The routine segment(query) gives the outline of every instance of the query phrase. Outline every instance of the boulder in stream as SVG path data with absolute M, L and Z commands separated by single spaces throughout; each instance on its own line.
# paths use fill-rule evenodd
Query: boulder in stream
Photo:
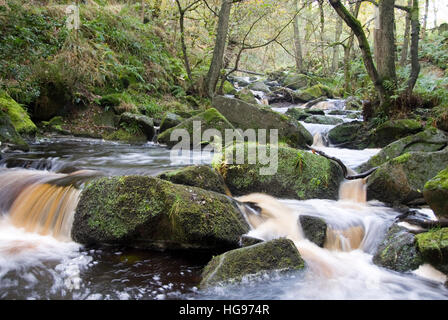
M 321 218 L 312 216 L 304 215 L 299 216 L 300 225 L 306 238 L 320 247 L 324 247 L 325 239 L 326 241 L 327 223 Z
M 153 119 L 146 116 L 132 113 L 128 112 L 121 113 L 121 116 L 119 122 L 120 125 L 130 128 L 139 128 L 143 132 L 147 139 L 147 140 L 151 141 L 155 134 L 154 123 Z
M 240 211 L 236 202 L 230 198 L 224 195 L 194 187 L 175 184 L 157 178 L 145 176 L 117 176 L 97 179 L 89 183 L 83 191 L 76 210 L 71 234 L 74 241 L 84 244 L 114 244 L 153 249 L 189 249 L 220 250 L 239 247 L 240 236 L 249 232 L 249 226 Z
M 427 262 L 434 266 L 438 270 L 448 275 L 448 228 L 436 228 L 427 232 L 416 235 L 417 246 L 425 262 Z
M 223 177 L 211 167 L 206 165 L 202 165 L 200 166 L 191 166 L 183 168 L 162 173 L 158 177 L 161 179 L 173 182 L 173 183 L 185 185 L 198 187 L 206 190 L 213 191 L 224 194 L 226 194 L 227 189 Z
M 448 161 L 448 146 L 442 150 L 435 152 L 408 152 L 388 161 L 380 166 L 373 174 L 368 177 L 367 188 L 367 195 L 368 199 L 376 199 L 394 205 L 405 204 L 409 204 L 419 199 L 423 200 L 423 190 L 426 182 L 438 174 L 441 170 L 445 168 Z
M 377 147 L 384 147 L 393 142 L 404 137 L 423 131 L 423 127 L 422 124 L 415 120 L 409 119 L 400 119 L 396 120 L 389 120 L 380 125 L 374 129 L 370 133 L 370 138 L 373 144 Z
M 434 177 L 425 184 L 423 194 L 424 198 L 435 214 L 439 217 L 448 217 L 448 166 L 443 170 L 441 171 Z
M 163 118 L 160 125 L 160 132 L 163 132 L 169 129 L 178 125 L 184 120 L 181 116 L 171 112 L 167 112 L 163 117 Z
M 373 262 L 377 265 L 396 271 L 403 272 L 415 270 L 423 263 L 422 257 L 417 249 L 415 235 L 409 232 L 406 228 L 393 224 L 388 231 L 383 241 L 379 246 L 373 258 Z
M 238 283 L 246 277 L 254 276 L 273 271 L 282 272 L 304 269 L 305 264 L 299 252 L 292 241 L 284 238 L 264 242 L 247 247 L 236 249 L 215 257 L 207 264 L 203 271 L 200 286 L 202 289 L 220 284 L 233 283 Z
M 27 151 L 29 150 L 29 146 L 17 132 L 12 123 L 8 115 L 0 109 L 0 145 L 1 149 L 7 147 L 14 150 L 14 149 L 18 150 Z
M 298 122 L 290 119 L 286 116 L 273 111 L 268 107 L 249 104 L 237 99 L 222 97 L 224 96 L 215 96 L 212 103 L 215 108 L 220 112 L 236 127 L 243 130 L 252 129 L 264 129 L 268 130 L 267 137 L 269 137 L 269 129 L 278 129 L 279 140 L 283 141 L 293 147 L 303 148 L 313 143 L 313 138 L 309 132 Z
M 328 125 L 336 125 L 340 124 L 344 122 L 343 120 L 339 118 L 321 115 L 314 115 L 307 117 L 304 121 L 304 122 L 309 123 L 321 124 Z
M 26 110 L 13 99 L 4 91 L 0 90 L 0 110 L 7 114 L 11 122 L 18 134 L 33 135 L 37 132 L 37 128 L 30 118 Z
M 265 145 L 265 150 L 258 149 L 257 154 L 266 152 L 266 156 L 272 156 L 270 163 L 261 163 L 259 157 L 254 164 L 249 163 L 248 154 L 249 150 L 256 150 L 258 145 L 249 143 L 242 143 L 226 148 L 224 158 L 213 165 L 222 173 L 226 183 L 233 195 L 242 195 L 255 192 L 268 194 L 275 197 L 304 200 L 313 198 L 334 199 L 338 198 L 339 183 L 344 179 L 341 167 L 335 162 L 324 157 L 305 151 L 282 146 Z M 244 163 L 237 163 L 238 155 L 246 155 Z

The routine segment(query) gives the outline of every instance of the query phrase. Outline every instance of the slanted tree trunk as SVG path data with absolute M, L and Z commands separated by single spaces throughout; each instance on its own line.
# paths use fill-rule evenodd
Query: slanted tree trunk
M 403 68 L 405 66 L 408 58 L 408 50 L 410 38 L 411 19 L 411 15 L 410 11 L 406 13 L 406 19 L 405 30 L 404 39 L 401 56 L 400 60 L 400 64 Z M 408 0 L 408 7 L 410 8 L 412 5 L 412 0 Z
M 215 44 L 211 64 L 208 73 L 206 77 L 205 86 L 205 92 L 210 98 L 214 96 L 216 88 L 220 75 L 223 64 L 223 60 L 225 49 L 228 31 L 230 16 L 231 9 L 233 1 L 231 0 L 222 0 L 221 5 L 221 9 L 219 13 Z
M 374 85 L 380 101 L 380 106 L 387 104 L 389 99 L 387 93 L 383 86 L 382 80 L 379 75 L 374 63 L 370 48 L 370 46 L 361 24 L 357 19 L 353 17 L 347 9 L 342 4 L 339 0 L 329 0 L 329 2 L 338 14 L 352 30 L 358 40 L 359 45 L 362 54 L 363 60 L 366 70 Z
M 297 14 L 293 22 L 294 36 L 294 54 L 296 66 L 296 68 L 299 73 L 303 71 L 303 61 L 302 50 L 300 34 L 299 17 Z M 299 10 L 299 0 L 295 0 L 295 10 Z

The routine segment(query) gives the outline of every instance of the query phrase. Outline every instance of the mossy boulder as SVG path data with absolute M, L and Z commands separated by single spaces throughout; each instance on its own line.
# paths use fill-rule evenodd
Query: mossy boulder
M 220 284 L 233 283 L 238 283 L 245 277 L 276 271 L 283 272 L 303 269 L 305 264 L 293 242 L 289 239 L 281 238 L 230 251 L 229 251 L 212 259 L 203 270 L 200 286 L 202 289 Z
M 263 82 L 261 81 L 257 81 L 253 83 L 252 83 L 247 87 L 250 89 L 256 91 L 260 91 L 266 93 L 270 93 L 271 91 L 267 85 Z
M 448 104 L 443 104 L 441 105 L 436 107 L 432 109 L 432 114 L 434 118 L 435 125 L 441 130 L 448 131 Z
M 249 227 L 234 200 L 224 195 L 194 187 L 180 185 L 156 178 L 145 176 L 121 176 L 115 177 L 100 178 L 89 183 L 83 191 L 75 215 L 72 230 L 72 238 L 77 242 L 84 244 L 117 244 L 135 247 L 162 249 L 191 249 L 217 250 L 239 247 L 240 236 L 248 232 Z
M 127 112 L 121 114 L 121 116 L 118 124 L 122 127 L 137 131 L 137 128 L 146 135 L 147 140 L 152 140 L 155 134 L 154 122 L 153 119 L 146 116 Z
M 423 199 L 423 190 L 426 182 L 438 174 L 441 170 L 445 168 L 448 161 L 448 147 L 440 151 L 434 152 L 408 152 L 385 163 L 378 168 L 373 174 L 369 176 L 367 184 L 367 195 L 368 199 L 376 199 L 391 204 L 407 204 L 419 199 Z
M 224 83 L 223 88 L 223 92 L 224 94 L 235 95 L 237 92 L 236 88 L 228 81 L 226 80 Z
M 302 93 L 303 100 L 304 99 L 308 100 L 306 101 L 314 100 L 320 97 L 326 97 L 331 98 L 335 95 L 334 94 L 331 90 L 331 89 L 321 84 L 318 84 L 302 90 L 299 91 Z
M 308 113 L 307 110 L 296 108 L 290 108 L 284 113 L 293 119 L 294 119 L 298 121 L 302 121 L 311 116 L 313 114 Z
M 358 98 L 351 96 L 350 96 L 345 99 L 345 110 L 361 110 L 362 108 L 362 101 Z
M 1 149 L 7 147 L 14 150 L 18 150 L 27 151 L 29 150 L 29 146 L 17 132 L 12 123 L 8 115 L 0 109 L 0 145 Z
M 37 128 L 24 108 L 21 106 L 14 100 L 4 91 L 0 91 L 0 109 L 7 114 L 11 122 L 18 134 L 32 135 L 36 133 Z
M 301 124 L 294 120 L 290 119 L 286 116 L 273 111 L 268 107 L 259 106 L 246 103 L 237 99 L 222 97 L 224 96 L 215 96 L 212 103 L 215 108 L 220 112 L 236 127 L 243 130 L 252 129 L 256 130 L 261 129 L 267 130 L 267 136 L 269 136 L 269 130 L 274 129 L 278 129 L 279 140 L 284 142 L 293 147 L 303 148 L 313 143 L 313 137 Z
M 396 120 L 389 120 L 372 130 L 371 135 L 372 142 L 375 146 L 380 147 L 384 147 L 393 142 L 404 137 L 418 133 L 424 129 L 421 123 L 415 120 L 409 119 L 400 119 Z
M 235 94 L 235 97 L 238 99 L 250 104 L 257 104 L 257 101 L 254 95 L 251 90 L 247 88 L 243 88 Z
M 102 107 L 114 107 L 119 106 L 122 100 L 121 98 L 121 94 L 108 94 L 110 95 L 105 95 L 100 98 L 99 103 Z
M 339 186 L 343 178 L 342 170 L 337 163 L 324 157 L 301 150 L 281 146 L 277 147 L 269 145 L 265 145 L 267 158 L 273 161 L 266 163 L 261 163 L 260 158 L 254 160 L 254 165 L 248 156 L 248 152 L 256 149 L 258 145 L 251 143 L 240 143 L 225 149 L 223 159 L 213 165 L 222 173 L 227 186 L 233 195 L 242 195 L 254 192 L 266 193 L 276 197 L 302 200 L 315 198 L 332 199 L 337 199 Z M 237 163 L 238 155 L 244 155 L 244 163 Z M 265 153 L 259 149 L 256 154 Z
M 163 132 L 169 129 L 178 125 L 184 120 L 181 116 L 171 112 L 167 112 L 162 119 L 160 126 L 160 132 Z
M 299 218 L 300 225 L 303 231 L 305 238 L 306 238 L 320 247 L 323 247 L 325 242 L 327 229 L 327 224 L 322 218 L 311 216 L 305 215 L 301 215 Z
M 291 73 L 290 73 L 286 75 L 286 76 L 283 80 L 283 85 L 286 87 L 294 90 L 301 89 L 308 86 L 310 83 L 310 81 L 309 77 L 303 74 Z
M 195 128 L 201 132 L 195 132 L 201 137 L 201 141 L 197 141 L 198 146 L 207 144 L 209 141 L 202 140 L 202 134 L 208 129 L 215 129 L 221 133 L 221 138 L 224 139 L 225 137 L 225 130 L 228 129 L 235 130 L 234 126 L 215 108 L 211 108 L 201 113 L 182 122 L 178 125 L 162 132 L 158 137 L 157 140 L 160 143 L 165 144 L 170 147 L 172 147 L 178 143 L 178 141 L 171 141 L 171 135 L 174 130 L 186 130 L 190 138 L 190 145 L 194 147 L 194 132 Z M 195 122 L 200 122 L 200 126 L 195 127 Z M 240 138 L 239 134 L 236 135 Z M 214 140 L 211 137 L 210 140 Z
M 448 228 L 437 228 L 427 232 L 416 235 L 417 245 L 418 249 L 422 256 L 425 262 L 427 262 L 434 266 L 437 269 L 448 275 Z
M 342 148 L 360 149 L 364 149 L 372 145 L 368 138 L 368 131 L 364 125 L 364 123 L 359 121 L 353 121 L 351 122 L 346 122 L 342 124 L 338 125 L 329 131 L 328 137 L 330 142 L 335 145 Z
M 403 138 L 392 143 L 383 148 L 379 153 L 374 156 L 366 163 L 360 166 L 359 171 L 362 172 L 382 164 L 407 152 L 419 151 L 426 152 L 433 152 L 438 151 L 444 148 L 448 145 L 448 134 L 434 128 L 427 128 L 425 131 Z
M 213 191 L 224 194 L 226 194 L 227 187 L 226 186 L 224 180 L 221 175 L 209 166 L 202 165 L 200 166 L 191 166 L 175 170 L 162 173 L 158 177 L 161 179 L 173 182 L 173 183 L 185 185 L 198 187 L 206 190 Z
M 426 201 L 431 208 L 437 216 L 442 217 L 448 217 L 448 166 L 445 169 L 441 171 L 434 177 L 425 184 L 423 194 Z
M 336 125 L 340 124 L 344 122 L 343 120 L 339 118 L 321 115 L 314 115 L 307 117 L 304 121 L 304 122 L 309 123 L 321 124 L 328 125 Z
M 240 246 L 242 247 L 246 247 L 254 245 L 260 243 L 265 241 L 262 239 L 256 238 L 246 235 L 242 235 L 240 238 Z
M 415 235 L 411 233 L 405 228 L 394 224 L 388 231 L 383 241 L 379 246 L 373 258 L 375 264 L 395 271 L 404 272 L 415 270 L 423 263 L 422 257 L 417 249 Z

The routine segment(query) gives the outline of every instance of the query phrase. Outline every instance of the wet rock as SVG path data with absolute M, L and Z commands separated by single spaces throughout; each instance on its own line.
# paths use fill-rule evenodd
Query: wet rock
M 243 89 L 236 93 L 235 96 L 238 99 L 250 104 L 257 104 L 257 101 L 253 93 L 249 89 L 245 88 L 243 88 Z
M 17 132 L 14 127 L 8 115 L 0 109 L 0 149 L 9 148 L 13 150 L 18 150 L 27 151 L 29 150 L 29 146 Z
M 224 195 L 194 187 L 180 185 L 152 177 L 144 176 L 120 176 L 114 177 L 100 178 L 89 183 L 83 191 L 75 215 L 72 230 L 72 238 L 77 242 L 84 244 L 117 244 L 135 247 L 158 249 L 207 249 L 219 250 L 239 247 L 240 236 L 249 232 L 249 226 L 239 210 L 235 201 Z
M 275 147 L 270 145 L 266 145 L 266 155 L 272 155 L 272 161 L 262 164 L 258 157 L 255 164 L 249 164 L 246 156 L 243 164 L 237 163 L 237 158 L 240 153 L 247 155 L 250 149 L 254 150 L 258 145 L 247 143 L 227 147 L 224 153 L 225 157 L 219 163 L 215 163 L 215 167 L 221 172 L 229 189 L 233 195 L 243 195 L 254 192 L 265 193 L 276 197 L 302 200 L 315 198 L 332 199 L 337 199 L 339 186 L 343 178 L 342 170 L 337 163 L 326 158 L 301 150 L 281 146 Z M 278 157 L 278 163 L 274 162 Z M 273 172 L 266 169 L 270 168 Z
M 266 93 L 270 93 L 271 90 L 269 88 L 265 83 L 261 81 L 257 81 L 249 85 L 248 88 L 255 91 L 260 91 Z
M 306 112 L 311 115 L 316 115 L 325 116 L 325 112 L 323 110 L 315 108 L 316 107 L 312 107 L 308 109 L 307 108 Z
M 353 121 L 351 122 L 347 122 L 339 125 L 329 131 L 328 137 L 331 143 L 339 147 L 343 148 L 360 149 L 364 149 L 370 146 L 371 143 L 368 137 L 368 131 L 365 127 L 363 123 L 359 121 Z
M 242 247 L 246 247 L 254 245 L 260 243 L 264 241 L 263 239 L 256 238 L 245 235 L 242 235 L 240 239 L 240 246 Z
M 282 238 L 230 251 L 215 257 L 207 264 L 202 274 L 201 288 L 205 288 L 225 283 L 238 283 L 245 277 L 273 271 L 279 271 L 281 272 L 304 269 L 305 264 L 293 242 L 287 239 Z
M 297 108 L 289 108 L 285 114 L 298 121 L 302 121 L 311 115 L 310 113 L 309 113 L 305 110 Z
M 268 129 L 267 136 L 269 136 L 269 129 L 278 129 L 279 139 L 281 139 L 292 147 L 305 147 L 312 144 L 313 138 L 309 132 L 299 123 L 290 119 L 286 116 L 273 111 L 268 107 L 252 105 L 236 99 L 217 96 L 213 100 L 212 105 L 228 119 L 234 126 L 243 130 L 252 129 Z
M 401 272 L 416 270 L 423 262 L 421 255 L 417 249 L 415 235 L 409 232 L 407 229 L 394 224 L 389 230 L 385 237 L 385 238 L 378 248 L 373 258 L 373 262 L 377 265 L 393 270 Z
M 302 74 L 291 73 L 287 74 L 283 81 L 283 85 L 288 88 L 295 90 L 304 88 L 309 86 L 311 79 L 310 81 L 309 77 L 303 74 Z
M 392 143 L 382 149 L 378 154 L 374 156 L 366 163 L 360 166 L 359 172 L 363 172 L 380 165 L 407 152 L 417 151 L 428 152 L 433 152 L 441 150 L 448 145 L 448 134 L 434 128 L 429 128 L 422 132 L 403 138 Z
M 448 217 L 448 167 L 438 173 L 435 177 L 430 180 L 425 184 L 423 194 L 426 201 L 433 211 L 438 217 Z
M 434 266 L 438 270 L 448 275 L 448 228 L 441 228 L 439 229 L 434 229 L 428 232 L 418 234 L 416 237 L 418 250 L 419 250 L 425 262 L 427 262 Z
M 124 124 L 130 127 L 134 126 L 140 128 L 140 129 L 145 135 L 147 139 L 147 140 L 151 140 L 154 136 L 155 132 L 153 119 L 143 115 L 134 114 L 132 113 L 126 112 L 122 114 L 121 115 L 119 123 L 120 125 Z
M 227 187 L 226 186 L 224 180 L 221 175 L 212 168 L 203 164 L 202 166 L 191 166 L 183 168 L 176 170 L 165 172 L 158 176 L 161 179 L 169 181 L 173 183 L 185 185 L 198 187 L 206 190 L 213 191 L 224 194 L 226 194 Z
M 204 133 L 208 129 L 213 129 L 219 131 L 223 140 L 225 137 L 225 130 L 230 129 L 235 130 L 234 126 L 217 110 L 215 108 L 211 108 L 201 113 L 182 122 L 178 125 L 162 132 L 157 139 L 158 142 L 172 147 L 178 143 L 178 137 L 173 141 L 171 141 L 171 135 L 173 131 L 178 129 L 187 131 L 190 141 L 190 145 L 195 148 L 194 143 L 197 142 L 198 146 L 205 145 L 208 141 L 204 141 L 201 136 L 201 141 L 194 141 L 194 137 L 193 135 L 195 127 L 194 121 L 195 122 L 201 125 L 196 128 L 200 129 L 200 133 Z M 214 140 L 211 137 L 210 140 Z
M 436 176 L 438 172 L 445 168 L 448 161 L 448 146 L 444 149 L 436 152 L 408 152 L 387 162 L 382 165 L 368 178 L 367 187 L 367 195 L 368 199 L 376 199 L 393 205 L 406 204 L 423 197 L 423 190 L 426 182 Z
M 299 221 L 303 231 L 306 238 L 320 247 L 323 247 L 325 242 L 326 237 L 327 225 L 326 223 L 322 218 L 304 215 L 299 216 Z
M 164 116 L 160 125 L 160 132 L 163 132 L 167 130 L 180 124 L 184 119 L 180 116 L 174 113 L 168 112 L 164 115 Z
M 304 122 L 309 123 L 321 124 L 330 125 L 336 125 L 340 124 L 344 122 L 342 119 L 334 117 L 331 117 L 319 115 L 314 115 L 307 117 L 304 121 Z
M 37 128 L 24 108 L 21 106 L 14 100 L 4 91 L 0 90 L 0 110 L 6 113 L 18 134 L 33 135 L 37 132 Z
M 418 122 L 414 120 L 408 119 L 401 119 L 397 120 L 391 120 L 387 121 L 379 126 L 370 133 L 371 138 L 374 145 L 382 148 L 395 141 L 404 137 L 415 134 L 423 130 L 423 126 Z

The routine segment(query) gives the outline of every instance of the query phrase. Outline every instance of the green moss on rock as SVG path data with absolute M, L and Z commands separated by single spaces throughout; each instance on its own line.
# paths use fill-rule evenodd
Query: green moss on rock
M 36 133 L 37 129 L 36 125 L 32 121 L 29 116 L 27 112 L 15 101 L 5 92 L 0 90 L 0 110 L 4 111 L 9 117 L 14 127 L 19 134 L 26 134 L 31 135 Z
M 425 184 L 423 193 L 426 201 L 437 216 L 442 217 L 448 217 L 448 166 L 445 169 L 441 171 L 434 177 Z
M 239 246 L 239 237 L 249 231 L 249 227 L 240 212 L 235 202 L 226 196 L 194 187 L 178 185 L 156 178 L 144 176 L 121 176 L 123 177 L 100 178 L 88 184 L 82 194 L 75 215 L 72 231 L 72 237 L 75 241 L 85 244 L 119 244 L 136 247 L 168 249 L 186 249 L 190 248 L 201 249 L 235 248 Z
M 305 264 L 293 242 L 287 239 L 281 238 L 230 251 L 213 258 L 204 269 L 200 286 L 201 288 L 205 288 L 218 285 L 222 283 L 235 283 L 239 282 L 245 277 L 273 271 L 279 271 L 281 272 L 304 269 Z
M 7 146 L 12 149 L 27 151 L 29 150 L 29 146 L 17 132 L 14 127 L 8 115 L 0 109 L 0 145 L 2 149 Z
M 428 262 L 441 271 L 448 274 L 448 228 L 437 228 L 424 233 L 416 234 L 417 245 L 420 252 L 425 262 Z

